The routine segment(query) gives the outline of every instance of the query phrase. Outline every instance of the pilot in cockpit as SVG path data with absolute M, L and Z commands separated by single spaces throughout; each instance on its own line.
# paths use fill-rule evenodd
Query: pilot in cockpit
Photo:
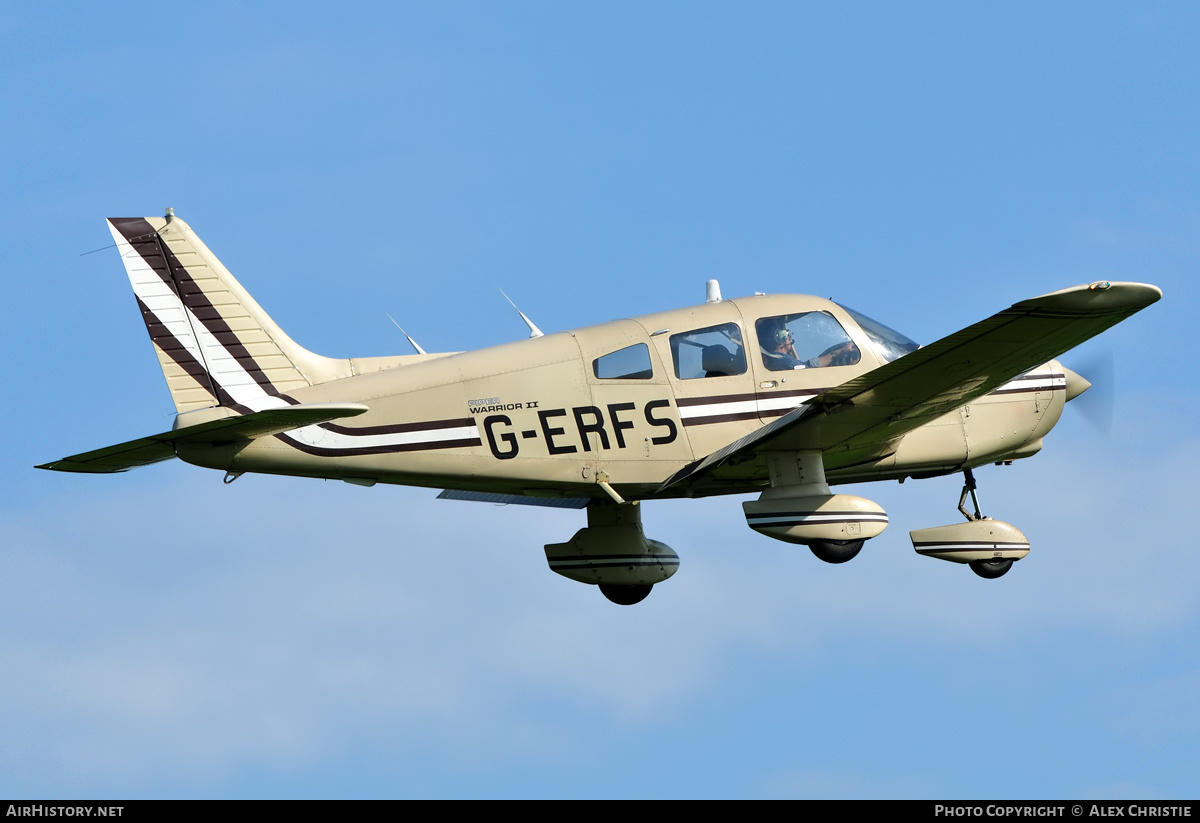
M 860 351 L 836 319 L 824 312 L 809 312 L 802 314 L 759 320 L 759 333 L 763 362 L 768 370 L 775 371 L 853 365 L 860 361 Z M 810 357 L 801 357 L 793 329 L 800 335 L 800 347 L 805 353 L 820 352 Z
M 771 370 L 784 370 L 805 368 L 806 364 L 799 358 L 794 345 L 794 337 L 785 325 L 780 325 L 769 332 L 765 337 L 766 344 L 771 346 L 770 350 L 764 349 L 764 361 Z

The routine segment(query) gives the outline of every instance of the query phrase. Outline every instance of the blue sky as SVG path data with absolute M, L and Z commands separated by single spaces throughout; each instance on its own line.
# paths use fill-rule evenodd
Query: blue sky
M 1188 518 L 1197 495 L 1196 369 L 1191 355 L 1200 253 L 1200 11 L 1192 4 L 586 4 L 526 3 L 230 4 L 118 10 L 97 5 L 11 6 L 0 13 L 0 162 L 4 300 L 0 328 L 9 373 L 0 461 L 0 795 L 72 797 L 1194 797 L 1200 780 L 1200 562 Z M 706 278 L 719 278 L 726 297 L 758 291 L 831 295 L 926 343 L 1023 298 L 1102 278 L 1157 283 L 1165 300 L 1063 360 L 1075 366 L 1113 357 L 1115 420 L 1107 437 L 1070 407 L 1036 459 L 979 472 L 983 508 L 1029 534 L 1034 552 L 1000 582 L 914 555 L 906 531 L 955 521 L 955 478 L 856 488 L 888 509 L 893 525 L 852 563 L 835 567 L 748 530 L 736 498 L 648 505 L 646 531 L 681 554 L 681 572 L 638 607 L 620 608 L 547 570 L 541 545 L 569 538 L 581 514 L 436 501 L 430 491 L 248 476 L 226 488 L 217 474 L 174 462 L 107 478 L 33 471 L 33 464 L 168 428 L 173 410 L 115 250 L 103 217 L 157 214 L 172 205 L 298 343 L 331 357 L 404 353 L 388 311 L 430 351 L 483 347 L 525 336 L 500 287 L 547 332 L 701 302 Z

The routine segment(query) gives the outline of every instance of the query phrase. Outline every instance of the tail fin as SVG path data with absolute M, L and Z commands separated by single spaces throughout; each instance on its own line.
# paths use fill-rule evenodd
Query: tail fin
M 279 328 L 187 225 L 169 210 L 165 218 L 109 218 L 109 225 L 123 260 L 175 404 L 179 413 L 216 405 L 255 410 L 262 409 L 267 398 L 299 388 L 351 375 L 351 361 L 321 357 L 299 346 Z

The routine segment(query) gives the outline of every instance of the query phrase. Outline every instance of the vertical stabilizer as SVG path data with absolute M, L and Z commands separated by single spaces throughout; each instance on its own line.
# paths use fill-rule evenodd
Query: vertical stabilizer
M 302 387 L 351 375 L 350 360 L 325 358 L 300 347 L 279 328 L 187 225 L 169 210 L 165 218 L 109 218 L 109 222 L 177 409 L 180 413 L 216 405 L 261 409 L 269 398 Z

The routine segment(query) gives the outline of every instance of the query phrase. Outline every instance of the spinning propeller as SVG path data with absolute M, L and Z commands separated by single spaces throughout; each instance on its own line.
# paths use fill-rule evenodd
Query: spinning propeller
M 1078 364 L 1078 373 L 1068 369 L 1068 401 L 1074 401 L 1071 407 L 1077 409 L 1092 427 L 1106 437 L 1111 437 L 1115 396 L 1115 373 L 1112 347 L 1104 347 L 1089 353 Z M 1090 375 L 1090 379 L 1082 378 L 1082 374 Z

